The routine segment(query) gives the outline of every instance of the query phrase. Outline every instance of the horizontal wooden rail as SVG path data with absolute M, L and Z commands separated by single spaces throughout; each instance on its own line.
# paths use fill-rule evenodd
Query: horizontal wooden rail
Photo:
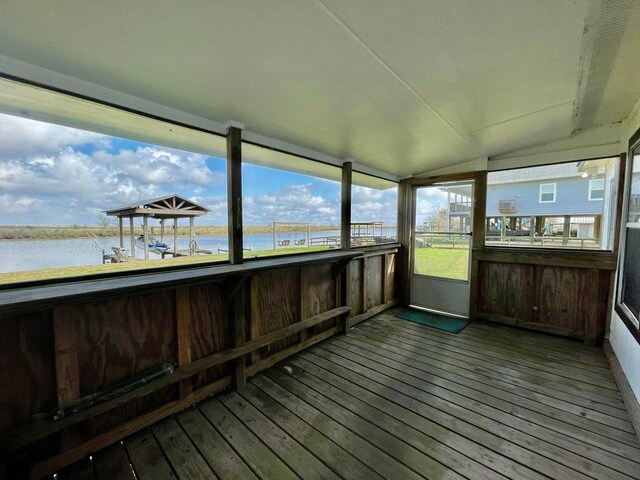
M 350 312 L 350 307 L 338 307 L 246 342 L 242 346 L 221 351 L 175 369 L 173 373 L 150 382 L 141 387 L 112 400 L 95 406 L 76 414 L 48 423 L 39 423 L 25 426 L 6 433 L 0 436 L 0 449 L 7 451 L 14 451 L 35 441 L 117 407 L 129 401 L 149 394 L 160 389 L 186 379 L 200 372 L 233 360 L 296 333 L 314 326 L 327 320 L 345 315 Z
M 348 320 L 348 328 L 350 328 L 384 311 L 397 305 L 399 300 L 393 298 L 392 300 L 373 308 L 362 314 L 350 317 Z
M 151 273 L 127 275 L 121 277 L 87 280 L 24 288 L 19 287 L 0 290 L 0 314 L 39 310 L 74 303 L 105 299 L 134 293 L 138 294 L 173 287 L 220 281 L 234 277 L 250 275 L 260 272 L 298 266 L 338 262 L 362 256 L 361 252 L 343 251 L 332 251 L 275 258 L 261 259 L 237 265 L 219 265 L 189 268 Z
M 227 375 L 193 392 L 185 398 L 171 402 L 133 419 L 107 432 L 48 459 L 34 465 L 29 475 L 30 479 L 37 480 L 54 473 L 66 466 L 82 459 L 142 429 L 150 426 L 165 417 L 178 412 L 232 385 L 232 375 Z M 247 374 L 251 376 L 304 349 L 330 337 L 340 331 L 341 327 L 333 327 L 307 339 L 302 343 L 271 355 L 258 363 L 247 368 Z
M 533 249 L 526 250 L 519 248 L 510 248 L 488 247 L 488 248 L 473 250 L 473 261 L 482 261 L 534 265 L 556 266 L 559 267 L 582 268 L 605 270 L 615 270 L 617 261 L 616 256 L 612 252 L 580 251 L 570 251 L 562 249 L 551 250 Z

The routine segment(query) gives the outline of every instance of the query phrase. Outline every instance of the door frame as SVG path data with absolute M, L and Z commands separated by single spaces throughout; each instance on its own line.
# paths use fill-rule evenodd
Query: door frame
M 485 241 L 484 228 L 486 209 L 487 170 L 405 179 L 400 182 L 398 205 L 398 230 L 400 243 L 402 244 L 401 267 L 398 272 L 401 289 L 400 300 L 403 307 L 409 307 L 412 276 L 413 254 L 413 245 L 415 237 L 415 204 L 414 200 L 416 187 L 425 186 L 432 186 L 436 183 L 458 181 L 474 181 L 472 230 L 471 251 L 471 257 L 469 307 L 469 320 L 475 320 L 477 315 L 478 281 L 478 265 L 477 252 L 484 248 Z

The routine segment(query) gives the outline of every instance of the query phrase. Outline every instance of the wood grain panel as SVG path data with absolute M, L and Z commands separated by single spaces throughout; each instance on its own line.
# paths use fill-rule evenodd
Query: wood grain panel
M 222 293 L 220 284 L 207 284 L 189 287 L 189 303 L 191 311 L 191 361 L 196 360 L 228 348 L 232 347 L 231 337 L 227 306 Z M 192 378 L 192 386 L 196 388 L 219 378 L 231 372 L 231 365 L 222 365 L 205 371 Z
M 363 313 L 362 302 L 362 274 L 361 276 L 363 258 L 351 261 L 349 270 L 350 276 L 349 280 L 350 284 L 348 304 L 351 308 L 351 315 L 354 316 Z
M 518 319 L 526 321 L 532 321 L 532 309 L 534 294 L 534 266 L 486 262 L 479 262 L 478 271 L 479 280 L 478 303 L 478 313 L 485 313 Z
M 589 270 L 557 267 L 539 266 L 536 274 L 539 287 L 537 322 L 557 326 L 568 330 L 571 334 L 579 337 L 583 337 L 586 321 L 597 314 L 597 309 L 589 308 L 590 302 L 598 301 L 598 287 L 597 282 L 593 282 Z
M 395 276 L 396 262 L 397 254 L 393 253 L 394 254 L 386 254 L 386 259 L 385 266 L 386 264 L 385 281 L 384 283 L 385 287 L 384 297 L 382 303 L 385 303 L 391 300 L 396 298 L 396 291 Z
M 336 307 L 336 283 L 333 274 L 333 270 L 331 265 L 310 265 L 302 268 L 305 270 L 304 275 L 312 281 L 306 282 L 306 287 L 302 292 L 306 314 L 310 317 L 327 311 Z M 336 319 L 331 319 L 310 329 L 310 336 L 336 325 Z
M 297 268 L 280 270 L 262 273 L 259 277 L 259 285 L 257 295 L 257 305 L 259 313 L 259 327 L 260 335 L 267 334 L 297 322 L 301 319 L 301 304 L 300 300 L 301 290 L 301 282 L 299 272 Z M 273 343 L 262 352 L 263 356 L 283 349 L 297 342 L 298 335 L 293 335 Z
M 0 430 L 6 430 L 28 421 L 31 415 L 54 408 L 57 403 L 54 345 L 51 315 L 47 312 L 40 312 L 2 320 L 0 324 L 0 350 L 2 357 L 2 366 L 0 370 L 0 389 L 3 393 L 0 397 Z
M 365 301 L 365 312 L 383 303 L 382 300 L 382 294 L 383 256 L 372 256 L 365 259 L 366 292 Z
M 175 295 L 172 291 L 165 290 L 153 293 L 73 306 L 73 320 L 77 334 L 77 339 L 80 395 L 84 396 L 104 389 L 135 374 L 165 362 L 176 363 Z M 178 387 L 171 386 L 105 413 L 76 428 L 78 438 L 90 438 L 155 406 L 175 398 Z

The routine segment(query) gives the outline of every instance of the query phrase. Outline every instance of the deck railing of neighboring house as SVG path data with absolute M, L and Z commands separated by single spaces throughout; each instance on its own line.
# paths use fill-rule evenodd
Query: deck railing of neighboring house
M 502 236 L 496 235 L 487 235 L 485 241 L 487 246 L 522 246 L 545 247 L 550 247 L 559 248 L 596 250 L 600 249 L 600 240 L 596 238 L 578 238 L 572 237 L 565 242 L 565 239 L 561 236 L 542 235 L 538 236 L 523 235 L 519 236 L 509 235 Z

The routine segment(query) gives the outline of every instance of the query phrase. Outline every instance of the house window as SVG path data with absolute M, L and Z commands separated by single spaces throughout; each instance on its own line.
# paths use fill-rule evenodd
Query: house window
M 621 237 L 621 248 L 618 296 L 616 310 L 627 326 L 637 331 L 640 319 L 640 180 L 640 146 L 637 146 L 632 152 L 627 170 L 628 174 L 628 193 L 626 199 L 626 220 L 623 224 L 623 231 Z
M 589 181 L 589 200 L 604 200 L 604 179 L 595 179 Z
M 556 183 L 551 183 L 549 184 L 541 184 L 539 194 L 539 203 L 550 203 L 555 202 L 556 190 Z
M 552 248 L 590 250 L 611 250 L 613 241 L 612 228 L 615 217 L 617 179 L 619 164 L 619 157 L 614 157 L 489 172 L 487 179 L 487 191 L 485 233 L 485 245 L 489 247 Z

